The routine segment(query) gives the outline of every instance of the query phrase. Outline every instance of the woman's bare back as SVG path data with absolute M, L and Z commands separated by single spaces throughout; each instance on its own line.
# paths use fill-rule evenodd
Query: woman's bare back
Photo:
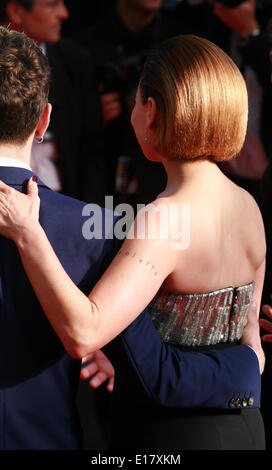
M 257 280 L 258 271 L 264 263 L 266 249 L 264 230 L 262 220 L 258 206 L 250 194 L 233 183 L 220 172 L 212 179 L 212 183 L 203 181 L 193 182 L 170 198 L 171 203 L 189 204 L 191 213 L 190 222 L 190 245 L 185 251 L 176 251 L 177 262 L 174 272 L 168 276 L 163 285 L 168 291 L 182 293 L 204 293 L 230 286 L 237 287 Z M 168 199 L 163 199 L 164 203 Z

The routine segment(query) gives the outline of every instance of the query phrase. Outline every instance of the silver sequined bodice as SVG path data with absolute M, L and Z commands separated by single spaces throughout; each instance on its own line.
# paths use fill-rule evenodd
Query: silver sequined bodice
M 151 304 L 150 311 L 153 322 L 159 334 L 163 341 L 174 345 L 187 346 L 202 346 L 235 341 L 241 338 L 245 322 L 253 296 L 254 282 L 250 284 L 234 288 L 230 287 L 204 294 L 175 294 L 160 290 Z

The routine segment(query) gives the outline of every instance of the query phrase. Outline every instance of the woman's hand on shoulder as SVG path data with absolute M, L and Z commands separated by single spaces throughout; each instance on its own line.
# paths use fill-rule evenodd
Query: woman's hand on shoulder
M 270 305 L 266 304 L 262 306 L 262 311 L 269 319 L 270 320 L 265 319 L 261 319 L 260 318 L 259 323 L 261 327 L 262 328 L 270 333 L 271 333 L 271 334 L 266 334 L 262 336 L 262 340 L 266 342 L 272 342 L 272 313 L 272 308 Z
M 17 244 L 26 236 L 34 236 L 35 228 L 39 227 L 39 216 L 40 200 L 38 194 L 38 186 L 35 177 L 33 177 L 28 181 L 27 188 L 27 194 L 22 194 L 22 193 L 0 181 L 0 234 L 12 240 Z

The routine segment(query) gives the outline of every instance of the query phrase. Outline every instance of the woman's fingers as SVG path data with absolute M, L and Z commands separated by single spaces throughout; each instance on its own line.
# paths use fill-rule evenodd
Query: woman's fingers
M 14 188 L 12 188 L 6 184 L 1 180 L 0 181 L 0 192 L 4 193 L 8 193 Z
M 38 194 L 38 188 L 35 177 L 30 179 L 27 185 L 27 195 L 7 185 L 2 181 L 0 181 L 0 234 L 17 242 L 22 238 L 24 229 L 33 228 L 33 224 L 38 224 L 40 201 Z
M 109 380 L 107 384 L 107 388 L 108 392 L 112 392 L 114 387 L 114 377 L 113 377 L 110 379 Z
M 272 333 L 272 324 L 269 320 L 261 319 L 259 321 L 259 325 L 264 329 L 269 332 Z
M 91 362 L 91 363 L 87 365 L 82 368 L 80 374 L 80 378 L 84 380 L 92 376 L 98 371 L 98 367 L 95 362 Z
M 262 336 L 262 340 L 265 342 L 272 342 L 272 335 L 268 335 L 270 334 Z
M 27 197 L 30 198 L 31 202 L 32 202 L 31 215 L 35 217 L 36 220 L 40 219 L 39 218 L 40 200 L 38 192 L 37 176 L 33 176 L 33 177 L 29 179 L 27 186 Z
M 82 358 L 82 364 L 84 364 L 84 363 L 94 359 L 94 353 L 91 353 L 86 356 Z
M 270 321 L 271 319 L 272 321 L 272 308 L 270 305 L 266 304 L 262 306 L 262 311 L 270 320 L 268 320 L 262 318 L 259 320 L 259 324 L 261 328 L 262 328 L 270 333 L 272 333 L 272 322 Z M 262 336 L 262 341 L 267 342 L 272 342 L 272 334 L 266 334 Z
M 272 307 L 270 305 L 266 304 L 264 306 L 263 304 L 262 311 L 262 312 L 266 314 L 271 320 L 272 318 Z
M 27 187 L 27 194 L 30 195 L 38 195 L 38 191 L 37 178 L 35 175 L 28 180 Z
M 99 387 L 106 382 L 107 379 L 108 381 L 108 375 L 102 371 L 100 371 L 94 375 L 90 380 L 89 383 L 92 388 L 97 388 Z
M 114 380 L 114 370 L 112 365 L 105 355 L 100 351 L 96 351 L 91 353 L 82 359 L 82 364 L 88 363 L 81 368 L 80 378 L 83 380 L 89 379 L 89 383 L 92 388 L 97 388 L 106 382 L 106 387 L 109 392 L 113 392 Z M 89 360 L 91 362 L 88 364 Z
M 103 371 L 99 370 L 95 363 L 94 362 L 86 366 L 81 369 L 80 378 L 83 380 L 89 379 L 89 383 L 92 388 L 97 388 L 103 384 L 107 381 L 107 389 L 110 393 L 113 389 L 114 377 L 109 378 L 108 374 Z

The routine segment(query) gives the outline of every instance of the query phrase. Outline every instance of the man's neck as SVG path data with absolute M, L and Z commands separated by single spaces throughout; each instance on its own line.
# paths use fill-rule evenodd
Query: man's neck
M 30 146 L 28 142 L 27 144 L 20 146 L 5 144 L 0 144 L 0 158 L 14 159 L 20 161 L 25 164 L 30 165 L 31 151 L 31 144 Z
M 129 4 L 129 6 L 125 0 L 119 0 L 117 4 L 117 10 L 120 17 L 122 21 L 128 29 L 134 32 L 139 32 L 151 23 L 155 16 L 158 11 L 149 11 L 135 5 Z

